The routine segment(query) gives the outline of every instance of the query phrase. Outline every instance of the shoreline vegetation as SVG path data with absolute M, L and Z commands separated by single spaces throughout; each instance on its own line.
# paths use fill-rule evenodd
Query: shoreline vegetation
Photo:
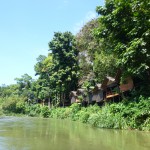
M 121 102 L 117 103 L 105 103 L 105 105 L 101 107 L 97 105 L 91 105 L 87 107 L 82 107 L 81 104 L 75 103 L 68 107 L 53 107 L 49 110 L 48 106 L 43 106 L 39 104 L 29 104 L 20 100 L 19 102 L 14 100 L 13 102 L 8 104 L 4 102 L 0 110 L 0 115 L 4 114 L 7 115 L 17 115 L 21 116 L 21 114 L 24 115 L 35 117 L 53 118 L 58 119 L 70 119 L 73 121 L 80 121 L 80 122 L 88 124 L 92 126 L 100 128 L 121 129 L 131 129 L 136 130 L 134 129 L 145 131 L 150 131 L 150 96 L 149 98 L 145 98 L 141 96 L 139 98 L 130 100 L 125 99 Z
M 150 4 L 149 0 L 134 0 L 130 1 L 116 0 L 106 0 L 104 6 L 97 6 L 96 11 L 99 16 L 96 18 L 91 20 L 84 25 L 79 32 L 75 35 L 69 31 L 63 32 L 54 32 L 54 36 L 48 44 L 48 52 L 47 56 L 41 55 L 36 59 L 37 61 L 34 67 L 36 77 L 38 78 L 35 81 L 31 76 L 26 73 L 20 77 L 15 79 L 17 84 L 9 85 L 0 85 L 0 114 L 13 115 L 19 114 L 35 117 L 56 118 L 63 119 L 67 118 L 76 121 L 89 124 L 96 127 L 103 128 L 126 129 L 134 129 L 146 131 L 150 131 L 150 39 L 150 14 Z M 70 106 L 70 103 L 75 102 L 84 102 L 104 102 L 104 106 L 90 105 L 87 107 L 83 107 L 79 104 L 75 103 Z M 114 97 L 120 96 L 121 93 L 121 102 L 105 102 L 105 100 Z M 70 92 L 74 93 L 72 94 L 72 98 L 70 98 Z M 42 106 L 46 104 L 47 106 Z

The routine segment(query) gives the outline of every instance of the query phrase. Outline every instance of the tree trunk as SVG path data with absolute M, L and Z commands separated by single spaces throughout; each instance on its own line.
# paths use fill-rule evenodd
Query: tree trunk
M 50 103 L 50 96 L 48 100 L 48 104 L 49 110 L 51 108 Z

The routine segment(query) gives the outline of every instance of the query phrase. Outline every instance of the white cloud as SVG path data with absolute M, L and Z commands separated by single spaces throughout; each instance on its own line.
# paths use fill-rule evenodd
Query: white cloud
M 88 22 L 93 19 L 97 17 L 97 16 L 96 12 L 90 11 L 86 14 L 86 15 L 84 19 L 81 21 L 75 24 L 74 29 L 73 27 L 73 32 L 74 34 L 78 33 L 83 26 Z

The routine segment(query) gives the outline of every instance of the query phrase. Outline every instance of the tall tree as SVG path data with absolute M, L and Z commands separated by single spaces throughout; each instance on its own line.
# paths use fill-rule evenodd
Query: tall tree
M 123 67 L 126 73 L 130 74 L 144 78 L 147 78 L 148 74 L 150 74 L 150 49 L 149 51 L 150 45 L 150 4 L 149 0 L 125 0 L 106 0 L 105 6 L 103 7 L 99 6 L 97 7 L 97 11 L 100 15 L 101 13 L 100 20 L 102 26 L 95 31 L 96 34 L 98 38 L 103 38 L 106 45 L 106 50 L 111 51 L 117 55 L 119 59 L 118 64 Z
M 76 35 L 75 38 L 76 38 L 77 48 L 80 52 L 86 53 L 87 57 L 88 57 L 89 61 L 93 61 L 94 57 L 95 50 L 96 52 L 99 48 L 100 50 L 101 44 L 97 42 L 97 38 L 96 40 L 93 33 L 93 30 L 99 26 L 99 24 L 98 19 L 92 19 L 92 20 L 86 23 Z
M 92 19 L 91 21 L 87 22 L 75 36 L 77 49 L 79 50 L 79 53 L 78 58 L 80 70 L 79 85 L 81 85 L 85 82 L 88 82 L 89 80 L 93 80 L 94 76 L 95 78 L 93 71 L 93 61 L 95 56 L 94 55 L 96 50 L 100 49 L 100 45 L 99 44 L 95 38 L 93 34 L 93 28 L 94 30 L 97 26 L 98 28 L 98 20 L 96 19 Z
M 31 88 L 32 86 L 33 81 L 32 77 L 27 74 L 25 74 L 20 77 L 22 78 L 15 78 L 15 79 L 17 83 L 18 90 L 15 92 L 19 91 L 18 92 L 17 94 L 20 96 L 23 96 L 26 100 L 30 100 L 34 98 L 34 96 Z
M 100 23 L 99 18 L 96 18 L 86 23 L 80 31 L 76 36 L 77 47 L 79 51 L 79 57 L 78 55 L 80 70 L 80 81 L 79 83 L 84 86 L 84 82 L 88 82 L 90 83 L 92 81 L 101 82 L 107 74 L 108 75 L 113 76 L 115 71 L 114 71 L 116 67 L 116 57 L 114 57 L 114 55 L 107 52 L 105 48 L 106 48 L 104 43 L 103 40 L 104 39 L 97 38 L 95 37 L 94 32 L 98 28 L 102 26 L 101 21 Z
M 52 75 L 52 65 L 53 67 L 52 59 L 52 55 L 50 54 L 49 53 L 47 57 L 43 55 L 41 55 L 37 58 L 37 62 L 35 66 L 34 67 L 36 74 L 37 75 L 39 76 L 38 80 L 34 83 L 33 88 L 35 94 L 37 98 L 43 100 L 43 101 L 48 98 L 50 102 L 50 98 L 53 88 L 52 90 L 53 86 L 53 85 L 50 80 L 50 76 Z
M 50 79 L 55 88 L 59 94 L 61 100 L 62 98 L 68 100 L 69 98 L 69 93 L 71 90 L 75 90 L 77 88 L 78 80 L 78 65 L 77 58 L 78 52 L 75 46 L 74 37 L 71 32 L 65 32 L 63 33 L 58 32 L 54 33 L 53 39 L 49 43 L 49 47 L 52 52 L 53 61 L 52 72 Z M 64 94 L 62 97 L 62 93 L 64 93 Z

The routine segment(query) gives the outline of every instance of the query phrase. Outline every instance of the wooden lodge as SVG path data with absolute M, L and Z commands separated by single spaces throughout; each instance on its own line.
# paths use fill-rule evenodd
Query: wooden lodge
M 71 104 L 72 104 L 76 102 L 77 102 L 77 92 L 76 91 L 72 91 L 70 92 Z
M 106 77 L 101 84 L 96 84 L 93 90 L 93 94 L 92 99 L 93 104 L 96 103 L 100 104 L 101 103 L 103 102 L 106 96 L 106 91 L 108 80 Z
M 96 84 L 92 90 L 78 89 L 77 92 L 73 91 L 70 94 L 71 104 L 77 102 L 77 103 L 81 102 L 79 99 L 79 97 L 82 97 L 82 102 L 87 102 L 85 103 L 91 104 L 95 104 L 95 103 L 99 104 L 103 104 L 104 102 L 113 101 L 120 101 L 122 97 L 123 97 L 129 93 L 134 87 L 133 81 L 131 77 L 127 77 L 125 80 L 125 83 L 121 84 L 120 85 L 121 71 L 119 68 L 118 70 L 115 77 L 105 77 L 102 83 L 100 84 Z
M 113 99 L 114 101 L 115 97 L 119 98 L 120 101 L 120 91 L 119 87 L 121 75 L 121 70 L 119 69 L 118 68 L 115 78 L 111 77 L 107 77 L 108 81 L 107 83 L 106 94 L 106 100 L 107 100 Z
M 124 96 L 129 94 L 129 93 L 134 87 L 133 79 L 131 77 L 127 77 L 125 80 L 125 83 L 120 85 L 119 87 L 120 91 L 123 95 Z

